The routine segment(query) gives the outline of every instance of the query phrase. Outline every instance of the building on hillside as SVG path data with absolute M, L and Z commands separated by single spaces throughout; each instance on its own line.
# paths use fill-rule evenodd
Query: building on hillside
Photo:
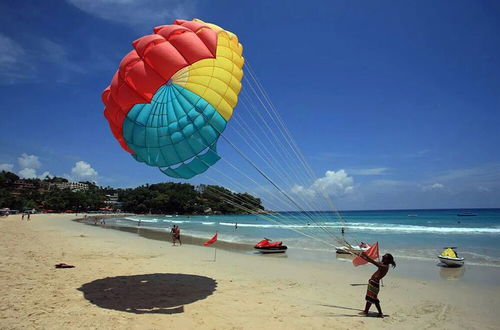
M 28 181 L 21 179 L 14 181 L 13 184 L 14 189 L 18 190 L 33 189 L 35 188 L 35 185 L 32 183 Z
M 88 184 L 77 182 L 63 182 L 59 183 L 53 183 L 49 186 L 52 187 L 54 187 L 60 189 L 69 189 L 72 191 L 84 191 L 89 189 Z
M 110 194 L 106 195 L 107 198 L 108 199 L 103 202 L 108 205 L 113 205 L 120 206 L 124 203 L 118 201 L 118 193 L 114 193 L 116 194 Z
M 11 192 L 10 190 L 11 195 L 20 195 L 27 191 L 33 190 L 37 189 L 39 191 L 43 191 L 43 187 L 37 187 L 34 183 L 27 180 L 21 179 L 19 179 L 12 183 L 12 187 Z

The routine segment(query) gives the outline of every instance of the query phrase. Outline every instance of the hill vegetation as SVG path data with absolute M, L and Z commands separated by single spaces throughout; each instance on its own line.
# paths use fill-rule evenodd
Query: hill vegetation
M 101 211 L 117 211 L 144 214 L 148 213 L 157 214 L 201 214 L 208 213 L 231 214 L 246 213 L 250 210 L 259 212 L 264 210 L 260 199 L 246 193 L 235 193 L 221 186 L 207 185 L 194 186 L 188 183 L 178 183 L 170 182 L 147 185 L 126 189 L 107 187 L 101 187 L 92 182 L 81 182 L 84 188 L 64 188 L 70 184 L 67 179 L 58 177 L 47 177 L 43 179 L 21 179 L 14 173 L 3 171 L 0 174 L 0 208 L 8 208 L 22 211 L 27 209 L 46 210 L 57 212 L 71 211 L 76 212 Z

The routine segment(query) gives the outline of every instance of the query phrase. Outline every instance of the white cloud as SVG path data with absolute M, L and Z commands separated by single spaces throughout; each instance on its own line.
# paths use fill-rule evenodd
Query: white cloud
M 3 163 L 5 164 L 0 164 L 0 171 L 5 171 L 12 172 L 14 166 L 13 164 Z
M 19 62 L 19 58 L 25 54 L 24 49 L 16 42 L 10 38 L 5 35 L 0 34 L 0 48 L 3 50 L 0 53 L 0 66 L 9 66 L 15 64 Z
M 20 169 L 18 173 L 19 176 L 23 178 L 37 178 L 36 170 L 41 167 L 41 163 L 36 155 L 29 155 L 25 153 L 24 153 L 19 157 L 18 158 L 18 162 Z
M 64 46 L 46 38 L 37 38 L 30 41 L 24 46 L 19 43 L 14 39 L 0 33 L 0 84 L 14 84 L 27 81 L 36 83 L 45 82 L 47 77 L 42 75 L 44 70 L 50 70 L 52 81 L 59 82 L 67 82 L 72 74 L 77 73 L 81 74 L 85 72 L 82 65 L 78 65 L 74 61 L 70 59 L 70 55 Z
M 381 167 L 379 168 L 357 169 L 351 169 L 347 170 L 348 173 L 352 175 L 386 175 L 389 168 Z
M 491 192 L 492 190 L 490 188 L 482 186 L 478 186 L 477 189 L 480 192 Z
M 46 178 L 47 176 L 49 177 L 53 177 L 53 176 L 50 172 L 46 171 L 44 172 L 37 177 L 42 180 Z
M 316 193 L 314 190 L 305 188 L 303 186 L 299 185 L 295 185 L 291 188 L 291 192 L 298 195 L 303 195 L 309 197 L 313 197 L 317 194 Z
M 24 168 L 18 172 L 18 175 L 23 178 L 35 178 L 37 177 L 36 172 L 36 170 L 32 168 Z
M 68 81 L 71 76 L 75 73 L 82 74 L 86 72 L 83 66 L 79 65 L 71 59 L 67 49 L 62 45 L 55 42 L 49 39 L 41 38 L 36 45 L 36 52 L 39 54 L 39 58 L 43 61 L 57 66 L 57 71 L 54 77 L 55 81 L 59 83 L 64 83 Z
M 331 160 L 337 158 L 349 158 L 355 156 L 355 155 L 348 153 L 343 153 L 327 151 L 323 151 L 325 152 L 320 152 L 317 154 L 309 156 L 310 159 L 317 160 Z
M 26 51 L 19 43 L 5 35 L 0 33 L 0 84 L 12 84 L 32 78 L 35 73 L 34 69 L 31 63 L 26 60 Z
M 90 164 L 84 161 L 77 161 L 71 171 L 72 175 L 72 179 L 77 180 L 94 180 L 97 178 L 98 174 L 91 166 Z
M 441 190 L 444 188 L 444 185 L 440 183 L 433 183 L 435 184 L 426 185 L 422 186 L 422 190 L 424 191 Z
M 38 169 L 41 165 L 41 164 L 37 156 L 33 155 L 29 155 L 25 153 L 24 153 L 19 157 L 18 158 L 18 162 L 21 169 L 29 168 L 32 169 Z
M 348 194 L 352 192 L 354 188 L 354 182 L 353 178 L 347 175 L 346 171 L 342 169 L 336 172 L 334 171 L 327 171 L 324 177 L 316 179 L 314 183 L 309 187 L 304 187 L 299 185 L 295 185 L 291 188 L 292 193 L 309 197 L 313 197 L 317 194 L 321 194 L 327 196 L 331 195 L 336 196 L 340 196 Z
M 481 183 L 496 182 L 500 182 L 500 163 L 493 163 L 471 168 L 459 169 L 450 170 L 443 174 L 434 178 L 442 182 L 472 182 Z
M 171 24 L 172 20 L 177 18 L 189 20 L 193 18 L 194 13 L 195 1 L 191 0 L 66 0 L 71 4 L 83 11 L 89 14 L 105 20 L 128 25 L 135 28 L 142 29 L 150 29 L 158 25 Z
M 421 158 L 428 155 L 431 151 L 430 149 L 425 149 L 405 155 L 408 158 Z

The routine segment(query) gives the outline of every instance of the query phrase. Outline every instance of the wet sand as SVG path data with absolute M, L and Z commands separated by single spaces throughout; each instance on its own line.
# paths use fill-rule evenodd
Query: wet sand
M 418 281 L 423 280 L 427 280 L 436 281 L 440 280 L 449 281 L 463 281 L 470 284 L 478 284 L 496 286 L 500 286 L 500 267 L 472 264 L 467 261 L 465 266 L 456 268 L 446 267 L 435 258 L 430 260 L 425 258 L 420 259 L 396 256 L 398 267 L 396 276 L 411 278 Z M 324 263 L 332 263 L 345 262 L 350 265 L 354 256 L 347 254 L 337 254 L 332 251 L 328 252 L 315 250 L 289 249 L 286 254 L 278 254 L 263 256 L 261 257 L 276 258 L 287 258 L 299 261 L 306 261 Z M 106 226 L 101 228 L 124 231 L 138 235 L 144 238 L 168 242 L 172 242 L 170 232 L 159 229 L 154 229 L 143 226 L 126 227 L 109 225 L 109 221 Z M 254 254 L 260 255 L 253 248 L 253 244 L 244 244 L 233 242 L 228 242 L 219 240 L 217 243 L 217 248 L 249 255 Z M 183 234 L 182 239 L 183 244 L 200 246 L 211 237 L 204 238 L 204 239 Z M 85 219 L 80 218 L 74 221 L 90 225 L 94 224 L 93 217 L 91 216 Z M 390 252 L 381 250 L 381 253 Z M 101 215 L 96 218 L 102 218 Z M 110 217 L 117 217 L 112 215 Z
M 425 328 L 448 329 L 498 329 L 500 322 L 497 307 L 500 302 L 500 291 L 497 285 L 472 284 L 465 281 L 431 280 L 420 280 L 407 277 L 407 267 L 401 264 L 384 279 L 384 285 L 379 296 L 386 318 L 357 316 L 363 306 L 367 280 L 375 268 L 370 266 L 355 268 L 348 262 L 323 263 L 311 260 L 240 253 L 217 248 L 217 261 L 213 262 L 214 248 L 186 244 L 181 247 L 173 247 L 169 242 L 148 239 L 132 233 L 85 225 L 72 221 L 73 215 L 33 215 L 31 221 L 21 221 L 18 215 L 0 219 L 0 294 L 2 301 L 0 308 L 0 329 L 38 328 L 64 328 L 191 329 L 272 329 L 332 328 L 337 329 L 421 329 Z M 74 264 L 76 268 L 56 269 L 54 265 L 60 262 Z M 460 276 L 446 273 L 442 276 Z

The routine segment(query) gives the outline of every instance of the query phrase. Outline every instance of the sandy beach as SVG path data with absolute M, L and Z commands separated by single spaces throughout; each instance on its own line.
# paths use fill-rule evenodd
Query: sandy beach
M 213 262 L 214 248 L 186 244 L 181 247 L 174 247 L 167 242 L 147 239 L 131 233 L 82 224 L 72 221 L 75 215 L 33 215 L 30 221 L 21 221 L 20 214 L 0 219 L 0 297 L 0 329 L 43 328 L 195 329 L 318 329 L 322 328 L 337 329 L 497 329 L 500 325 L 500 317 L 497 312 L 500 301 L 499 286 L 475 284 L 458 281 L 425 281 L 404 277 L 404 264 L 389 272 L 379 296 L 385 315 L 385 319 L 359 316 L 358 312 L 363 308 L 366 283 L 374 268 L 370 266 L 355 268 L 349 263 L 327 264 L 283 258 L 238 253 L 217 249 L 217 261 Z M 69 269 L 56 269 L 54 265 L 62 262 L 76 266 Z

